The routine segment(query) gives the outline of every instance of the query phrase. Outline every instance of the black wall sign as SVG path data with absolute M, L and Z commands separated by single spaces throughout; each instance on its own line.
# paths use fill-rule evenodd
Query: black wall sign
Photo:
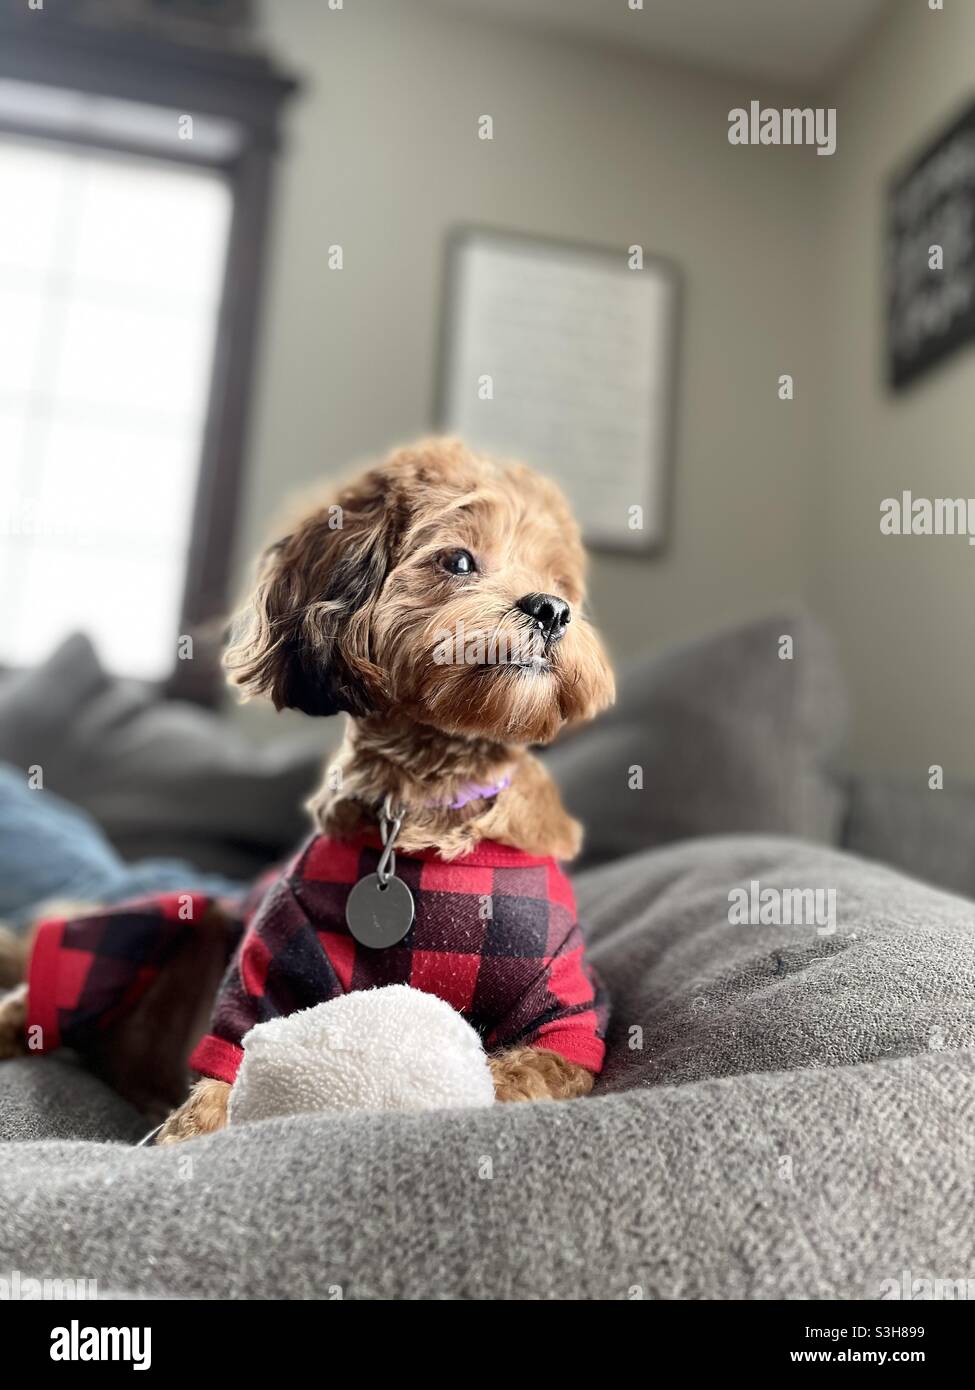
M 965 343 L 975 339 L 975 103 L 897 178 L 889 189 L 887 323 L 889 377 L 894 389 L 900 389 Z M 938 253 L 930 248 L 941 248 L 942 266 L 936 269 Z

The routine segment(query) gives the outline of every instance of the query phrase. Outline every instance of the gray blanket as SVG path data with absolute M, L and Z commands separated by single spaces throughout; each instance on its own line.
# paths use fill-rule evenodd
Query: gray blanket
M 0 1090 L 0 1136 L 25 1142 L 0 1145 L 0 1274 L 97 1279 L 100 1291 L 188 1297 L 505 1298 L 874 1298 L 913 1279 L 975 1279 L 975 906 L 838 851 L 782 839 L 739 837 L 691 841 L 610 864 L 577 880 L 581 913 L 614 1000 L 609 1064 L 592 1099 L 417 1116 L 304 1117 L 261 1123 L 168 1150 L 134 1150 L 139 1118 L 67 1062 L 52 1059 L 5 1063 Z M 835 891 L 835 927 L 730 924 L 729 888 L 768 887 Z

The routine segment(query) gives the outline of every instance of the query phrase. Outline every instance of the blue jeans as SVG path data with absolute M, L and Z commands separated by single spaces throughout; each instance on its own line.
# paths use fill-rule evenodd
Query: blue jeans
M 23 772 L 0 764 L 0 919 L 17 929 L 27 924 L 36 905 L 55 896 L 103 905 L 154 892 L 201 891 L 217 896 L 239 892 L 243 885 L 216 875 L 202 873 L 187 862 L 173 859 L 149 859 L 131 865 L 122 860 L 91 816 L 47 790 L 30 790 Z

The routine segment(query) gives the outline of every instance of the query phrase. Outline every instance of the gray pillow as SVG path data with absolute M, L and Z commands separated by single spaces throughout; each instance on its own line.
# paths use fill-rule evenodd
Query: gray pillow
M 65 1051 L 50 1057 L 24 1057 L 4 1061 L 0 1091 L 0 1142 L 48 1139 L 92 1140 L 103 1142 L 111 1140 L 131 1144 L 144 1137 L 151 1126 L 137 1111 L 79 1064 L 73 1056 Z
M 25 768 L 39 763 L 44 770 L 44 784 L 48 785 L 49 775 L 69 781 L 77 778 L 77 761 L 84 760 L 85 750 L 79 747 L 73 731 L 73 722 L 78 712 L 105 691 L 111 683 L 88 638 L 77 634 L 68 638 L 39 666 L 26 671 L 4 674 L 0 682 L 0 761 Z
M 843 812 L 843 791 L 828 771 L 847 728 L 845 688 L 832 648 L 822 628 L 808 614 L 797 610 L 654 654 L 623 674 L 616 708 L 593 726 L 560 742 L 545 757 L 570 810 L 583 821 L 587 837 L 579 868 L 675 840 L 703 835 L 763 831 L 837 843 Z M 792 637 L 793 659 L 780 659 L 780 637 Z M 642 788 L 630 787 L 637 768 L 642 776 Z
M 863 857 L 887 862 L 915 877 L 964 896 L 975 897 L 975 788 L 931 790 L 927 785 L 927 767 L 922 768 L 913 782 L 877 777 L 851 777 L 848 810 L 843 841 L 846 848 Z
M 0 759 L 22 768 L 39 763 L 44 770 L 44 786 L 91 813 L 125 859 L 177 855 L 202 870 L 247 879 L 290 850 L 308 831 L 311 824 L 302 805 L 319 781 L 327 744 L 324 721 L 311 721 L 308 735 L 289 736 L 258 747 L 224 715 L 186 702 L 161 700 L 150 687 L 109 676 L 102 668 L 88 638 L 73 635 L 40 667 L 0 682 Z

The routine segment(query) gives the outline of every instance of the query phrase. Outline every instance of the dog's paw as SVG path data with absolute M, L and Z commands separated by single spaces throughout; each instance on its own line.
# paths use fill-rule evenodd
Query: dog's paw
M 594 1081 L 592 1073 L 549 1050 L 540 1048 L 522 1047 L 492 1055 L 488 1060 L 495 1088 L 495 1099 L 500 1102 L 516 1102 L 555 1099 L 573 1099 L 587 1094 L 591 1091 Z
M 27 1050 L 24 1036 L 27 1019 L 27 985 L 23 983 L 4 995 L 0 996 L 0 1061 L 23 1055 Z
M 0 923 L 0 989 L 11 989 L 25 979 L 27 948 L 24 937 L 16 933 Z
M 227 1083 L 209 1078 L 205 1078 L 194 1085 L 186 1102 L 168 1117 L 155 1141 L 157 1146 L 177 1143 L 219 1130 L 226 1125 L 230 1087 Z

